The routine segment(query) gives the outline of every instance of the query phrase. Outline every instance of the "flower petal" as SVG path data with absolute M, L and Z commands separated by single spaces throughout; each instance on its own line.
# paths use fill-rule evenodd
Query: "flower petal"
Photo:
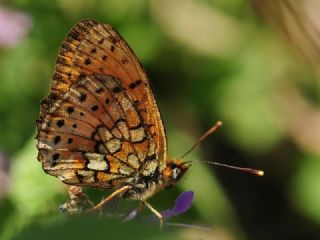
M 176 201 L 176 204 L 173 210 L 175 213 L 177 215 L 185 213 L 191 206 L 193 202 L 194 198 L 194 192 L 192 191 L 186 191 L 179 196 Z

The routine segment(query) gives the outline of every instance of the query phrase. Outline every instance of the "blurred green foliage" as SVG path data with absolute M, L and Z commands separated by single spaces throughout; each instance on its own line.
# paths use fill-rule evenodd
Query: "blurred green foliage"
M 274 17 L 274 9 L 263 1 L 253 8 L 248 1 L 179 0 L 175 1 L 165 0 L 140 1 L 130 0 L 57 0 L 53 1 L 14 0 L 0 2 L 0 8 L 22 11 L 32 19 L 32 27 L 15 47 L 0 47 L 0 150 L 10 155 L 10 173 L 9 190 L 0 197 L 0 239 L 65 239 L 69 238 L 148 239 L 320 239 L 320 196 L 317 188 L 320 182 L 319 75 L 317 62 L 310 62 L 303 50 L 312 48 L 306 42 L 288 41 L 276 24 L 268 24 L 258 13 L 270 14 L 266 19 Z M 210 227 L 210 231 L 194 227 L 168 227 L 160 233 L 157 225 L 146 225 L 140 222 L 121 223 L 118 219 L 90 216 L 66 216 L 58 212 L 58 206 L 67 199 L 66 190 L 59 180 L 45 174 L 36 158 L 35 123 L 39 110 L 39 102 L 47 94 L 58 50 L 65 35 L 72 26 L 82 19 L 91 19 L 112 25 L 120 32 L 139 57 L 149 76 L 167 130 L 170 156 L 179 157 L 208 128 L 217 120 L 224 121 L 224 127 L 213 137 L 202 144 L 202 148 L 191 153 L 186 159 L 215 161 L 237 165 L 264 168 L 267 176 L 259 178 L 223 169 L 214 169 L 209 165 L 195 161 L 191 169 L 177 187 L 160 193 L 149 201 L 156 209 L 163 210 L 172 206 L 180 191 L 192 190 L 196 193 L 193 208 L 187 213 L 172 220 L 177 222 Z M 108 192 L 89 191 L 96 201 Z

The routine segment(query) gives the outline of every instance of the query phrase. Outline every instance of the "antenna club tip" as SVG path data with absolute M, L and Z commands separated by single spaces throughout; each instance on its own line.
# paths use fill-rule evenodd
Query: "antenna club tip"
M 264 176 L 264 171 L 258 170 L 256 174 L 259 176 Z
M 222 121 L 217 121 L 216 125 L 220 127 L 223 125 Z

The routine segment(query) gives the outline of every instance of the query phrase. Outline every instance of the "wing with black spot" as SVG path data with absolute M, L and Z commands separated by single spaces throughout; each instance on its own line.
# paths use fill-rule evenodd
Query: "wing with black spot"
M 62 45 L 57 61 L 56 70 L 53 76 L 51 90 L 47 98 L 42 101 L 40 115 L 37 121 L 37 134 L 39 154 L 38 158 L 43 164 L 44 170 L 69 184 L 83 184 L 101 187 L 108 187 L 112 186 L 122 179 L 129 179 L 139 169 L 145 170 L 141 166 L 147 161 L 157 162 L 156 166 L 160 171 L 164 169 L 167 150 L 163 124 L 145 73 L 133 52 L 122 38 L 111 26 L 90 21 L 82 21 L 71 30 Z M 156 169 L 145 169 L 147 174 Z

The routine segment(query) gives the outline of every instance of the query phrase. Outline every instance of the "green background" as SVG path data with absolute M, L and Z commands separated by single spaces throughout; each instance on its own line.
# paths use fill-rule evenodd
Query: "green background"
M 32 19 L 32 25 L 25 38 L 13 47 L 0 46 L 0 150 L 7 154 L 10 164 L 8 191 L 0 196 L 0 239 L 204 239 L 320 239 L 320 121 L 319 48 L 317 38 L 320 22 L 312 15 L 317 8 L 310 6 L 312 1 L 289 1 L 201 0 L 120 0 L 59 0 L 47 1 L 25 0 L 0 1 L 0 7 L 24 12 Z M 162 192 L 153 197 L 149 202 L 159 211 L 172 207 L 177 196 L 183 191 L 190 190 L 195 191 L 195 202 L 188 212 L 170 221 L 194 225 L 189 227 L 178 227 L 168 226 L 160 233 L 158 224 L 149 224 L 137 221 L 123 223 L 116 218 L 93 216 L 67 216 L 58 212 L 58 206 L 67 199 L 66 189 L 59 180 L 45 174 L 36 158 L 35 123 L 39 110 L 40 101 L 48 92 L 57 52 L 64 37 L 72 26 L 82 19 L 91 19 L 112 25 L 127 41 L 134 50 L 148 73 L 166 127 L 170 157 L 179 157 L 196 141 L 198 137 L 218 120 L 225 122 L 222 128 L 198 147 L 185 160 L 194 160 L 193 166 L 176 187 Z M 202 163 L 197 160 L 213 161 L 265 170 L 265 177 L 259 177 Z M 96 202 L 110 192 L 87 190 Z M 135 203 L 121 201 L 119 209 L 129 209 L 135 207 Z M 206 226 L 208 230 L 195 226 Z

